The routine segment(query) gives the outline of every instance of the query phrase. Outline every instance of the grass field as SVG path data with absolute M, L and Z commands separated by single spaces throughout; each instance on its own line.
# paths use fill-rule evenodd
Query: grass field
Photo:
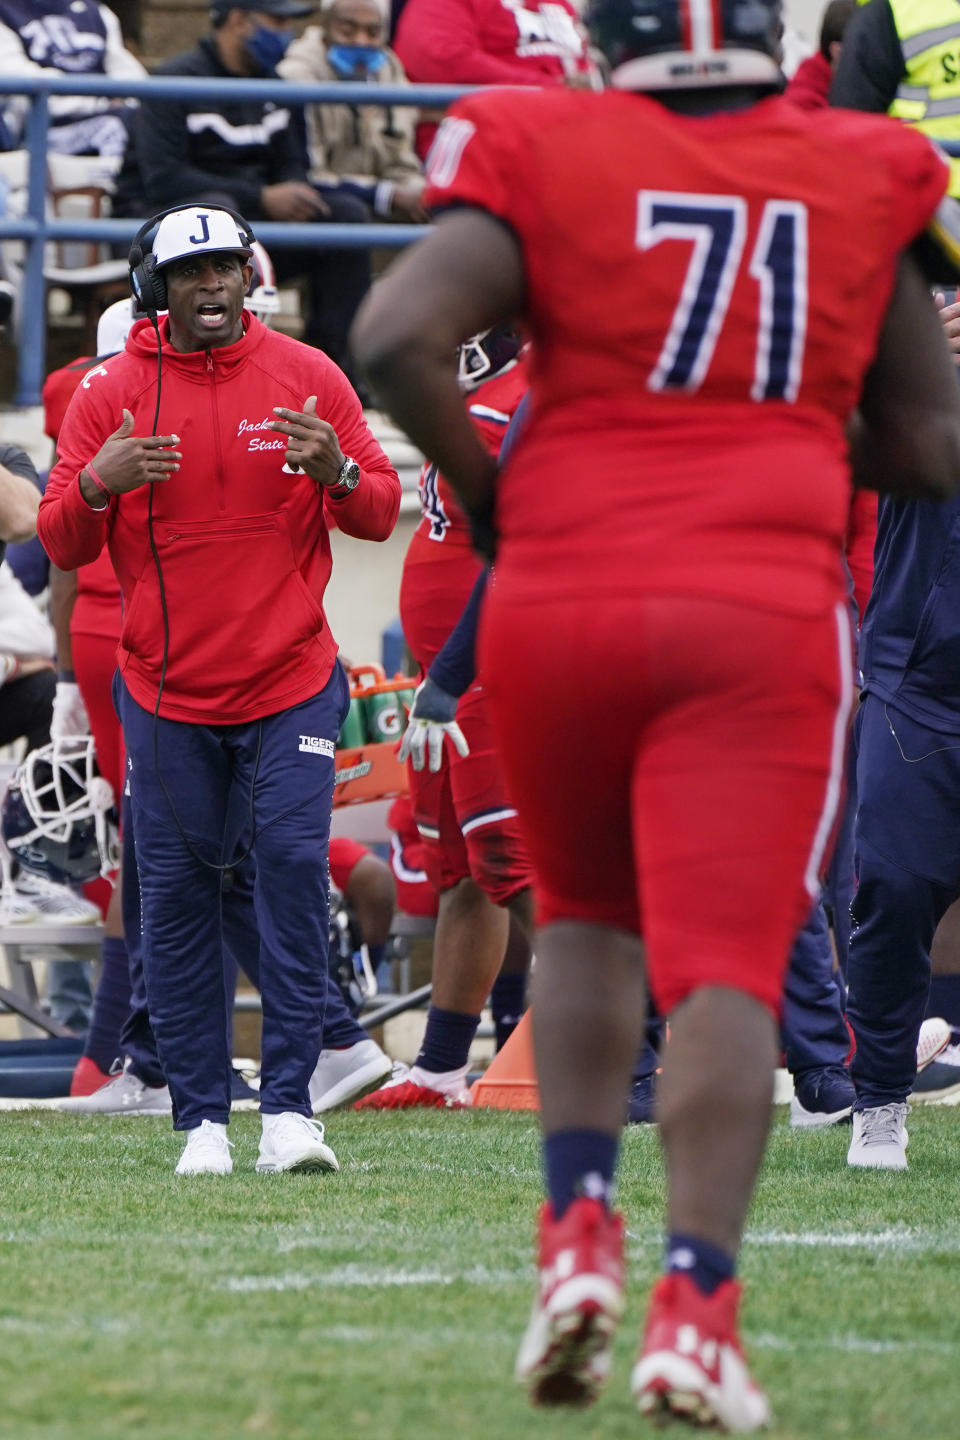
M 100 1120 L 23 1111 L 0 1116 L 0 1435 L 5 1440 L 160 1440 L 244 1440 L 504 1440 L 510 1436 L 623 1438 L 653 1433 L 632 1408 L 627 1381 L 647 1289 L 659 1263 L 662 1171 L 655 1131 L 634 1128 L 626 1137 L 619 1188 L 630 1231 L 631 1301 L 618 1343 L 613 1382 L 595 1409 L 585 1414 L 532 1411 L 512 1380 L 513 1357 L 531 1297 L 533 1213 L 539 1198 L 538 1140 L 532 1115 L 489 1112 L 336 1115 L 327 1128 L 343 1168 L 340 1177 L 254 1175 L 259 1117 L 236 1116 L 233 1177 L 176 1180 L 171 1171 L 180 1148 L 163 1119 Z M 956 1167 L 960 1113 L 928 1108 L 911 1115 L 910 1170 L 904 1175 L 847 1171 L 847 1131 L 791 1134 L 780 1108 L 741 1268 L 749 1290 L 743 1328 L 756 1375 L 772 1394 L 776 1437 L 949 1440 L 960 1432 L 960 1212 Z

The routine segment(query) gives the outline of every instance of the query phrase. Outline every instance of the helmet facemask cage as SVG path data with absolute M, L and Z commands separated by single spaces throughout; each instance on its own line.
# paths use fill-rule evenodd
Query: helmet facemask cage
M 522 338 L 512 326 L 497 326 L 470 337 L 458 348 L 458 380 L 461 391 L 470 392 L 488 380 L 512 367 L 515 363 L 523 344 Z
M 98 773 L 92 736 L 61 737 L 28 753 L 10 785 L 18 788 L 34 828 L 6 842 L 13 852 L 43 839 L 65 846 L 69 843 L 75 826 L 84 821 L 93 822 L 102 876 L 118 867 L 119 855 L 116 826 L 110 812 L 115 806 L 113 787 Z

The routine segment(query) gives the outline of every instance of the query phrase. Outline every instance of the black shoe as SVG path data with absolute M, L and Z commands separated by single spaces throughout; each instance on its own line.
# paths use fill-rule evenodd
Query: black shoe
M 655 1074 L 649 1074 L 633 1081 L 629 1094 L 627 1121 L 632 1124 L 656 1124 L 655 1107 Z
M 944 1099 L 960 1091 L 960 1043 L 951 1043 L 942 1051 L 938 1057 L 917 1074 L 910 1098 L 916 1102 L 929 1103 Z
M 790 1105 L 790 1124 L 792 1128 L 819 1128 L 849 1121 L 856 1096 L 847 1066 L 836 1065 L 802 1071 L 794 1075 L 795 1094 Z

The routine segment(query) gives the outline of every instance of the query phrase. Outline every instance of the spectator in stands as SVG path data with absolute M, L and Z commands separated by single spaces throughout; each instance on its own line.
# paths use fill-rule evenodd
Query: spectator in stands
M 117 79 L 141 79 L 146 73 L 139 61 L 125 48 L 119 23 L 112 11 L 96 0 L 0 0 L 0 74 L 10 77 L 105 75 Z M 58 154 L 122 156 L 126 148 L 130 119 L 136 109 L 131 101 L 82 96 L 50 96 L 49 149 Z M 30 101 L 24 96 L 4 96 L 0 113 L 0 149 L 12 150 L 23 144 L 23 128 Z
M 308 105 L 306 115 L 311 181 L 321 186 L 326 197 L 330 187 L 339 192 L 359 196 L 376 216 L 423 224 L 429 219 L 420 199 L 425 181 L 414 148 L 414 111 L 400 107 L 339 104 Z M 386 24 L 379 0 L 328 0 L 324 7 L 321 26 L 311 26 L 292 45 L 277 70 L 290 81 L 328 83 L 340 81 L 393 85 L 407 83 L 400 61 L 386 43 Z
M 395 31 L 395 50 L 411 82 L 439 84 L 592 85 L 595 73 L 575 7 L 570 0 L 406 0 Z M 417 127 L 417 153 L 425 158 L 436 128 L 435 118 Z
M 802 61 L 788 84 L 786 92 L 787 97 L 801 108 L 811 110 L 826 107 L 834 68 L 841 51 L 844 30 L 857 9 L 857 0 L 830 0 L 823 11 L 818 52 Z
M 200 203 L 233 207 L 252 221 L 347 222 L 367 220 L 367 206 L 357 197 L 334 190 L 322 196 L 308 180 L 301 141 L 290 110 L 269 100 L 206 100 L 191 102 L 148 102 L 140 108 L 133 129 L 133 138 L 114 198 L 115 214 L 139 217 L 181 204 Z M 213 0 L 211 31 L 194 49 L 160 66 L 157 75 L 207 78 L 250 77 L 276 78 L 276 68 L 291 41 L 290 21 L 310 14 L 314 6 L 301 0 Z M 274 260 L 278 280 L 307 275 L 311 286 L 304 340 L 326 352 L 343 369 L 347 358 L 347 335 L 353 315 L 371 280 L 368 252 L 358 249 L 337 251 L 303 248 L 278 250 Z

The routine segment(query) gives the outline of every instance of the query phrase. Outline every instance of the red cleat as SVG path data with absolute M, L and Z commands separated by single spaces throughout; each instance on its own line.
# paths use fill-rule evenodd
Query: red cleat
M 656 1419 L 672 1416 L 699 1426 L 713 1425 L 732 1432 L 748 1432 L 759 1428 L 771 1420 L 768 1399 L 750 1378 L 737 1333 L 737 1317 L 741 1288 L 735 1281 L 724 1282 L 711 1297 L 705 1296 L 687 1275 L 672 1273 L 662 1277 L 653 1290 L 640 1358 L 632 1371 L 631 1388 L 641 1412 Z
M 467 1108 L 469 1104 L 469 1092 L 461 1082 L 452 1089 L 435 1088 L 423 1083 L 423 1078 L 433 1073 L 396 1062 L 392 1077 L 384 1085 L 356 1101 L 352 1108 L 357 1110 L 368 1109 L 379 1110 L 417 1108 Z M 462 1072 L 455 1072 L 457 1078 Z
M 539 1281 L 530 1320 L 517 1357 L 515 1372 L 517 1380 L 529 1386 L 531 1398 L 535 1404 L 585 1407 L 595 1400 L 610 1371 L 613 1335 L 624 1309 L 623 1216 L 610 1213 L 597 1199 L 580 1198 L 573 1202 L 558 1222 L 549 1203 L 541 1208 L 539 1224 Z
M 110 1074 L 102 1071 L 93 1059 L 82 1055 L 77 1062 L 72 1076 L 69 1094 L 73 1097 L 85 1097 L 98 1090 L 112 1078 Z

